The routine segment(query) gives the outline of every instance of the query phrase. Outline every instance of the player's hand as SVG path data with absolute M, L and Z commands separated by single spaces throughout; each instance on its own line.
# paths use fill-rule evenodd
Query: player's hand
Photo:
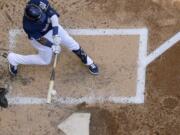
M 61 43 L 61 37 L 58 35 L 54 35 L 53 38 L 54 45 L 60 45 Z
M 52 45 L 52 50 L 55 54 L 59 54 L 61 52 L 61 48 L 60 45 Z

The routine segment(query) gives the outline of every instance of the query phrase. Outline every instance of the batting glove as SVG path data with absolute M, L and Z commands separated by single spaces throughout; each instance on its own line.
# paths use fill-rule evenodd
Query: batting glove
M 52 45 L 52 50 L 55 54 L 59 54 L 61 52 L 61 48 L 60 45 Z
M 54 35 L 53 38 L 54 45 L 60 45 L 61 43 L 61 37 L 58 35 Z

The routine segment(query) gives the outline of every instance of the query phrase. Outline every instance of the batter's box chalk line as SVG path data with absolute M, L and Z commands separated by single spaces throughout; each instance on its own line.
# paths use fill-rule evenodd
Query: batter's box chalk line
M 125 104 L 129 103 L 134 104 L 140 104 L 144 103 L 145 82 L 146 73 L 147 61 L 146 63 L 147 51 L 148 32 L 147 28 L 135 28 L 133 29 L 65 29 L 72 35 L 86 35 L 97 36 L 95 35 L 106 36 L 120 35 L 125 36 L 132 35 L 139 35 L 139 49 L 138 54 L 139 52 L 138 61 L 137 73 L 136 90 L 136 95 L 133 97 L 111 97 L 113 96 L 105 97 L 101 96 L 99 97 L 85 96 L 80 98 L 66 97 L 58 97 L 58 99 L 54 102 L 61 104 L 72 105 L 79 104 L 85 102 L 90 104 L 93 103 L 103 103 L 108 102 L 112 103 Z M 46 104 L 46 99 L 44 98 L 30 97 L 9 97 L 8 99 L 10 104 L 19 105 L 25 105 L 42 104 Z M 9 48 L 10 50 L 15 47 L 16 47 L 16 39 L 17 35 L 23 34 L 21 29 L 13 29 L 9 31 Z

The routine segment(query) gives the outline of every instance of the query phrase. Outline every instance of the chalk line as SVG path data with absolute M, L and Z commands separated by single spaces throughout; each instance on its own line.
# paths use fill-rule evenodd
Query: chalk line
M 139 35 L 148 29 L 146 28 L 133 28 L 135 29 L 131 28 L 133 29 L 66 29 L 67 32 L 72 35 L 84 35 L 88 36 L 93 35 L 91 36 L 101 35 L 103 36 L 108 35 L 106 36 L 110 35 L 108 36 L 119 35 Z M 21 29 L 11 29 L 9 32 L 9 40 L 10 42 L 14 42 L 14 38 L 17 34 L 18 35 L 22 34 L 23 30 Z
M 148 32 L 147 28 L 137 28 L 139 29 L 133 28 L 135 29 L 65 29 L 67 30 L 69 34 L 73 35 L 92 36 L 97 36 L 95 35 L 104 36 L 127 35 L 138 35 L 140 36 L 139 45 L 139 51 L 137 69 L 137 78 L 136 95 L 133 97 L 111 97 L 113 96 L 105 97 L 87 97 L 87 96 L 79 98 L 67 97 L 59 97 L 59 98 L 55 100 L 55 102 L 63 104 L 79 104 L 84 102 L 89 103 L 102 103 L 106 102 L 115 103 L 130 103 L 139 104 L 144 103 L 145 80 L 146 67 L 144 63 L 147 53 L 147 46 Z M 17 104 L 21 105 L 26 104 L 44 104 L 46 103 L 46 99 L 42 98 L 30 97 L 10 97 L 9 100 L 10 104 Z M 15 43 L 15 38 L 16 36 L 21 34 L 23 30 L 18 29 L 14 29 L 9 31 L 9 39 L 10 43 L 9 48 L 15 47 L 16 41 Z
M 16 40 L 15 40 L 17 35 L 18 35 L 23 32 L 21 31 L 23 30 L 17 29 L 11 29 L 9 32 L 9 49 L 11 49 L 15 48 Z
M 126 35 L 138 35 L 142 33 L 148 29 L 144 28 L 135 29 L 137 28 L 135 28 L 133 29 L 66 29 L 68 32 L 69 33 L 72 35 L 83 35 L 94 36 L 98 35 L 99 36 L 103 36 L 108 35 L 106 36 L 110 35 L 108 36 L 123 35 L 121 36 Z
M 140 34 L 139 47 L 138 65 L 137 80 L 136 96 L 136 100 L 138 100 L 135 102 L 144 103 L 145 86 L 146 74 L 146 67 L 145 62 L 147 54 L 148 37 L 148 31 L 149 30 L 146 29 L 142 30 Z
M 75 105 L 79 104 L 84 103 L 84 102 L 89 104 L 98 103 L 117 103 L 115 104 L 124 103 L 130 103 L 134 104 L 135 103 L 139 104 L 139 101 L 135 98 L 137 97 L 110 97 L 106 97 L 98 96 L 100 97 L 95 97 L 89 96 L 91 97 L 86 96 L 84 97 L 79 98 L 65 97 L 60 97 L 57 99 L 53 100 L 54 103 L 58 104 L 71 105 Z M 9 104 L 18 105 L 31 105 L 35 104 L 38 105 L 45 104 L 47 103 L 47 99 L 45 98 L 28 97 L 27 97 L 10 97 L 8 98 Z
M 146 67 L 148 65 L 160 56 L 170 48 L 176 44 L 176 43 L 180 41 L 180 32 L 179 32 L 171 38 L 161 45 L 160 46 L 159 48 L 158 48 L 150 54 L 147 56 L 146 61 Z

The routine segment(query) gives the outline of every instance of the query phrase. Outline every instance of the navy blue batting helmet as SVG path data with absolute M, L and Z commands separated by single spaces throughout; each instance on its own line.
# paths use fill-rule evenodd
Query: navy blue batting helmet
M 42 21 L 45 20 L 45 15 L 42 10 L 41 8 L 36 5 L 32 4 L 28 4 L 25 9 L 25 18 L 26 16 L 29 20 L 36 21 L 40 21 L 38 20 Z

